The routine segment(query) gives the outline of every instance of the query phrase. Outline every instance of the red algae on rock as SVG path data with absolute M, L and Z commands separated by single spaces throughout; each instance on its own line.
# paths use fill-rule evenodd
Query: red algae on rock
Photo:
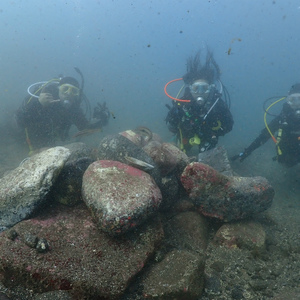
M 50 209 L 38 217 L 20 222 L 12 228 L 19 234 L 15 240 L 8 239 L 5 232 L 0 233 L 0 261 L 1 273 L 4 283 L 10 286 L 19 284 L 36 292 L 43 292 L 55 290 L 70 290 L 76 300 L 89 299 L 96 294 L 100 298 L 117 299 L 122 295 L 134 276 L 142 269 L 146 262 L 156 249 L 163 238 L 163 232 L 160 222 L 154 221 L 141 227 L 139 233 L 116 239 L 112 238 L 98 230 L 92 219 L 88 210 L 83 204 L 72 208 L 61 205 Z M 47 239 L 51 247 L 49 252 L 39 253 L 34 249 L 29 247 L 24 243 L 23 238 L 26 233 Z
M 261 176 L 253 177 L 227 176 L 220 173 L 206 164 L 196 162 L 188 165 L 183 172 L 181 176 L 181 181 L 189 196 L 198 207 L 199 211 L 206 216 L 220 219 L 225 221 L 240 220 L 265 210 L 271 206 L 274 195 L 274 190 L 267 180 Z
M 150 175 L 143 171 L 116 161 L 101 160 L 97 161 L 90 165 L 84 174 L 83 180 L 82 191 L 83 200 L 91 211 L 94 217 L 95 221 L 102 230 L 113 235 L 120 234 L 132 229 L 141 224 L 158 210 L 162 199 L 160 190 Z

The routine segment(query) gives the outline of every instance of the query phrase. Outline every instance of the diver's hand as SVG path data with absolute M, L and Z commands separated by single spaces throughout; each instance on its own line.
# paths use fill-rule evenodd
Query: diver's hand
M 94 108 L 93 117 L 94 119 L 98 119 L 99 121 L 96 123 L 101 125 L 99 126 L 102 127 L 108 124 L 108 121 L 110 117 L 110 112 L 107 107 L 105 102 L 102 104 L 101 104 L 98 102 L 96 107 Z
M 93 114 L 93 118 L 105 120 L 109 118 L 110 114 L 105 102 L 102 104 L 98 102 L 96 107 L 94 109 Z
M 39 101 L 42 106 L 45 107 L 46 107 L 53 103 L 60 102 L 60 99 L 58 99 L 54 100 L 52 94 L 48 93 L 41 93 L 39 97 Z

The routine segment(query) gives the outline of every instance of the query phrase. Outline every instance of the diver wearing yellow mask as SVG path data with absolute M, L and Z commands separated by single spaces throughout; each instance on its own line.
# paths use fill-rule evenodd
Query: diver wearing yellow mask
M 64 141 L 68 139 L 70 127 L 74 124 L 78 130 L 101 128 L 107 124 L 110 116 L 110 113 L 105 104 L 97 106 L 94 111 L 93 119 L 88 115 L 90 111 L 83 112 L 81 105 L 83 101 L 89 109 L 90 105 L 82 91 L 83 81 L 80 88 L 79 82 L 74 77 L 63 77 L 58 79 L 52 79 L 46 82 L 39 82 L 32 85 L 27 90 L 29 95 L 24 101 L 22 105 L 15 114 L 16 123 L 20 129 L 24 130 L 26 140 L 31 151 L 44 147 L 50 147 L 55 145 L 58 140 Z M 101 107 L 101 115 L 99 112 Z

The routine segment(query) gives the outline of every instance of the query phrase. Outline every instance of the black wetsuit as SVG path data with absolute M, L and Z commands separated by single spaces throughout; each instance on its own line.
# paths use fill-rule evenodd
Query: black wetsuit
M 59 102 L 51 104 L 44 108 L 36 97 L 27 97 L 20 108 L 16 111 L 16 119 L 18 126 L 24 129 L 27 141 L 34 149 L 44 147 L 54 146 L 56 140 L 65 141 L 68 137 L 69 130 L 72 124 L 73 124 L 80 130 L 96 127 L 90 125 L 80 106 L 80 102 L 73 104 L 70 108 L 66 108 Z M 58 90 L 58 86 L 55 84 L 51 84 L 42 90 L 43 92 L 52 94 L 53 99 L 59 99 Z M 97 124 L 100 128 L 101 124 Z
M 202 152 L 214 148 L 218 141 L 218 137 L 222 136 L 231 131 L 234 123 L 232 115 L 227 105 L 220 97 L 218 93 L 213 94 L 203 107 L 197 104 L 190 93 L 189 88 L 186 88 L 185 93 L 182 99 L 191 100 L 191 102 L 184 102 L 174 101 L 173 106 L 169 111 L 166 120 L 168 127 L 171 132 L 175 133 L 181 149 L 184 150 L 189 150 L 192 146 L 189 140 L 196 135 L 200 138 L 199 151 Z
M 269 128 L 273 135 L 277 136 L 277 156 L 273 159 L 277 159 L 281 163 L 285 164 L 286 166 L 290 167 L 300 162 L 300 119 L 296 117 L 295 113 L 289 105 L 285 103 L 281 112 L 279 116 L 275 117 L 268 125 Z M 243 159 L 250 155 L 253 151 L 268 141 L 271 136 L 266 127 L 261 132 L 261 133 L 244 151 L 243 155 Z

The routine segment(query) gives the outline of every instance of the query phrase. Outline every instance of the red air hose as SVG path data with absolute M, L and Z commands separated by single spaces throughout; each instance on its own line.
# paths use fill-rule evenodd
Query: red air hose
M 182 80 L 184 78 L 178 78 L 180 79 L 175 79 L 170 81 L 165 85 L 164 90 L 165 94 L 170 98 L 176 101 L 183 102 L 191 102 L 191 100 L 178 99 L 178 98 L 173 97 L 167 93 L 167 89 L 166 91 L 168 85 L 173 82 Z

